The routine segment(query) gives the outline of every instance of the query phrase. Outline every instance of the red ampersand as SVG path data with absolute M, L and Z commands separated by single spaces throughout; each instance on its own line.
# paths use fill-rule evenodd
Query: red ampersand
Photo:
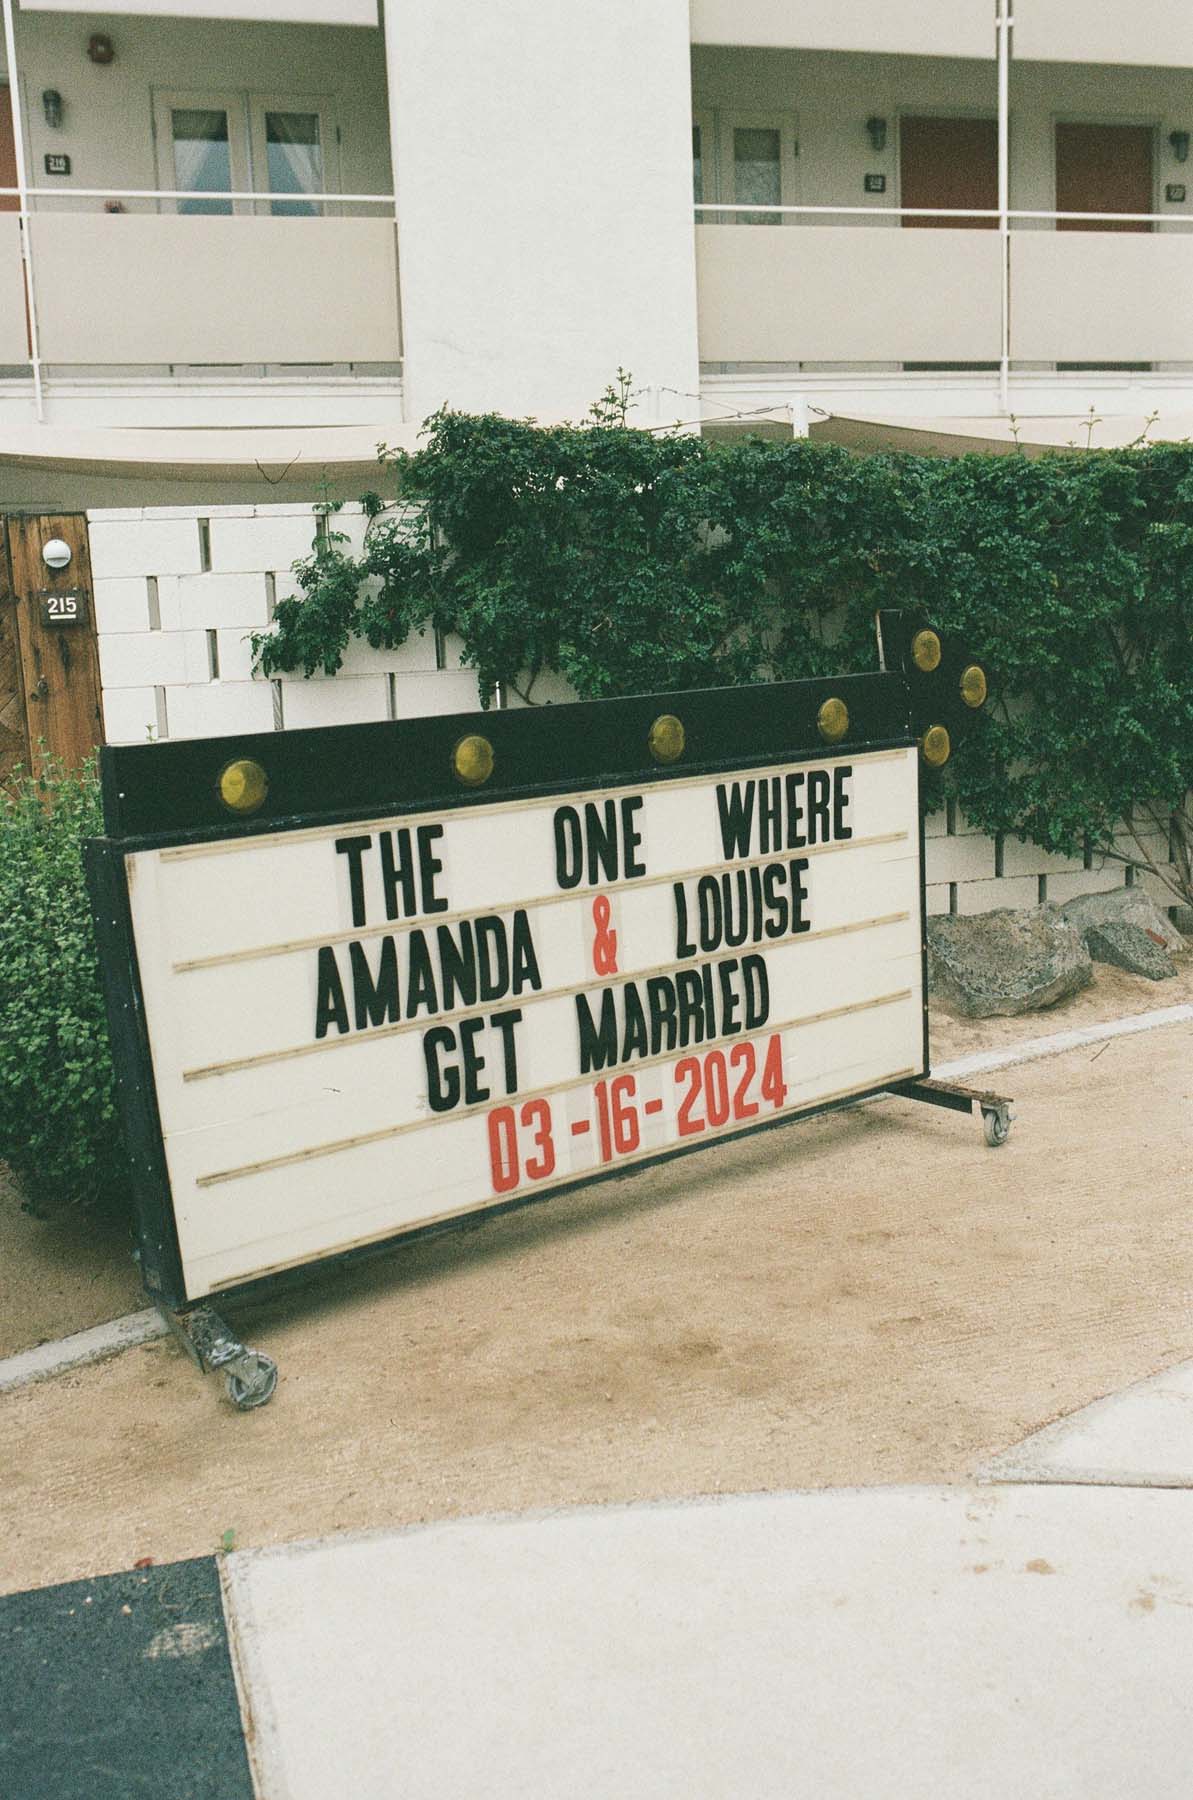
M 610 900 L 605 895 L 599 895 L 593 900 L 592 915 L 595 931 L 592 956 L 594 972 L 605 977 L 617 973 L 617 931 L 609 929 L 611 916 Z

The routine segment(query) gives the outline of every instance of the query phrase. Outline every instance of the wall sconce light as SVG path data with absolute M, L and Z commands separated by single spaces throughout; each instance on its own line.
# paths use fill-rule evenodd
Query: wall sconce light
M 885 118 L 878 116 L 872 116 L 867 119 L 865 128 L 870 140 L 871 146 L 875 153 L 885 150 L 887 135 L 887 122 Z
M 1182 164 L 1188 160 L 1190 145 L 1190 132 L 1186 130 L 1174 130 L 1169 135 L 1168 141 L 1172 149 L 1175 159 Z
M 43 91 L 42 97 L 43 114 L 47 127 L 56 129 L 61 127 L 63 119 L 63 101 L 60 92 L 51 88 Z
M 97 65 L 105 66 L 113 62 L 115 56 L 115 52 L 112 40 L 107 34 L 98 33 L 92 35 L 88 42 L 87 53 L 90 60 Z

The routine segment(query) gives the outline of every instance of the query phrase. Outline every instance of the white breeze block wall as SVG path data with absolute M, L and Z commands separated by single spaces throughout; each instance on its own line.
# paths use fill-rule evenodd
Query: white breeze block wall
M 300 728 L 471 711 L 480 705 L 475 672 L 460 666 L 458 643 L 437 647 L 430 634 L 387 653 L 352 640 L 338 676 L 254 678 L 247 634 L 268 624 L 276 601 L 296 592 L 291 566 L 310 552 L 316 531 L 316 508 L 311 504 L 92 511 L 88 517 L 106 737 L 114 743 Z M 927 901 L 929 913 L 980 913 L 1000 907 L 1030 906 L 1124 885 L 1127 873 L 1121 863 L 1061 858 L 1012 838 L 992 839 L 972 827 L 953 804 L 926 822 Z M 534 703 L 558 703 L 576 697 L 563 677 L 546 670 L 533 685 Z M 360 507 L 344 508 L 330 522 L 359 552 L 367 523 Z M 1164 908 L 1173 904 L 1173 895 L 1157 884 L 1152 897 Z M 505 704 L 524 704 L 512 688 Z
M 310 553 L 318 521 L 314 504 L 97 510 L 88 514 L 105 729 L 109 742 L 134 742 L 360 722 L 475 710 L 479 703 L 475 673 L 460 666 L 458 648 L 449 641 L 439 657 L 433 637 L 413 638 L 395 652 L 374 651 L 354 640 L 337 677 L 294 675 L 268 681 L 252 674 L 249 634 L 268 625 L 277 601 L 297 592 L 291 566 Z M 359 550 L 367 523 L 360 507 L 344 508 L 329 523 Z

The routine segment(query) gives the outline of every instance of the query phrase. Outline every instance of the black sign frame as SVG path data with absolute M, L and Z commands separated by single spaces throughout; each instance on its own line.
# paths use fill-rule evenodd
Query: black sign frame
M 779 763 L 793 764 L 914 746 L 907 681 L 899 673 L 882 673 L 335 727 L 102 748 L 100 759 L 105 836 L 84 844 L 84 864 L 92 902 L 117 1083 L 117 1102 L 129 1156 L 142 1279 L 151 1299 L 174 1313 L 275 1288 L 281 1281 L 443 1232 L 706 1148 L 833 1110 L 886 1090 L 890 1083 L 717 1133 L 713 1140 L 674 1145 L 631 1165 L 588 1172 L 543 1194 L 521 1193 L 455 1219 L 402 1229 L 372 1244 L 318 1255 L 279 1275 L 259 1276 L 194 1298 L 187 1294 L 166 1158 L 130 907 L 126 858 L 136 852 L 613 787 L 658 784 Z M 256 760 L 269 772 L 268 800 L 249 820 L 229 816 L 218 795 L 218 777 L 232 760 Z M 452 774 L 452 751 L 469 734 L 481 734 L 494 746 L 494 776 L 480 788 L 463 788 Z M 919 924 L 923 994 L 922 1078 L 929 1070 L 924 843 L 918 772 L 916 833 L 919 845 Z M 683 721 L 686 748 L 678 761 L 662 766 L 649 754 L 649 728 L 663 714 Z M 830 698 L 844 699 L 850 719 L 846 737 L 828 745 L 817 728 L 819 709 Z

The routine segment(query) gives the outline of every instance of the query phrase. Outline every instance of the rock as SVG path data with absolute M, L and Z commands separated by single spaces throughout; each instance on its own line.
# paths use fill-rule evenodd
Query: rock
M 1084 943 L 1093 959 L 1154 980 L 1160 980 L 1176 975 L 1176 966 L 1166 950 L 1154 941 L 1153 934 L 1136 925 L 1120 921 L 1112 921 L 1088 927 L 1084 934 Z
M 1179 953 L 1187 947 L 1181 934 L 1163 911 L 1158 908 L 1143 889 L 1119 887 L 1108 892 L 1080 896 L 1067 902 L 1061 909 L 1084 935 L 1090 927 L 1114 923 L 1124 923 L 1139 927 L 1150 935 L 1154 943 L 1171 952 Z
M 965 1017 L 1015 1015 L 1050 1006 L 1089 985 L 1093 978 L 1091 958 L 1074 923 L 1056 906 L 1026 909 L 1004 909 L 973 916 L 939 916 L 928 920 L 929 972 L 930 989 Z

